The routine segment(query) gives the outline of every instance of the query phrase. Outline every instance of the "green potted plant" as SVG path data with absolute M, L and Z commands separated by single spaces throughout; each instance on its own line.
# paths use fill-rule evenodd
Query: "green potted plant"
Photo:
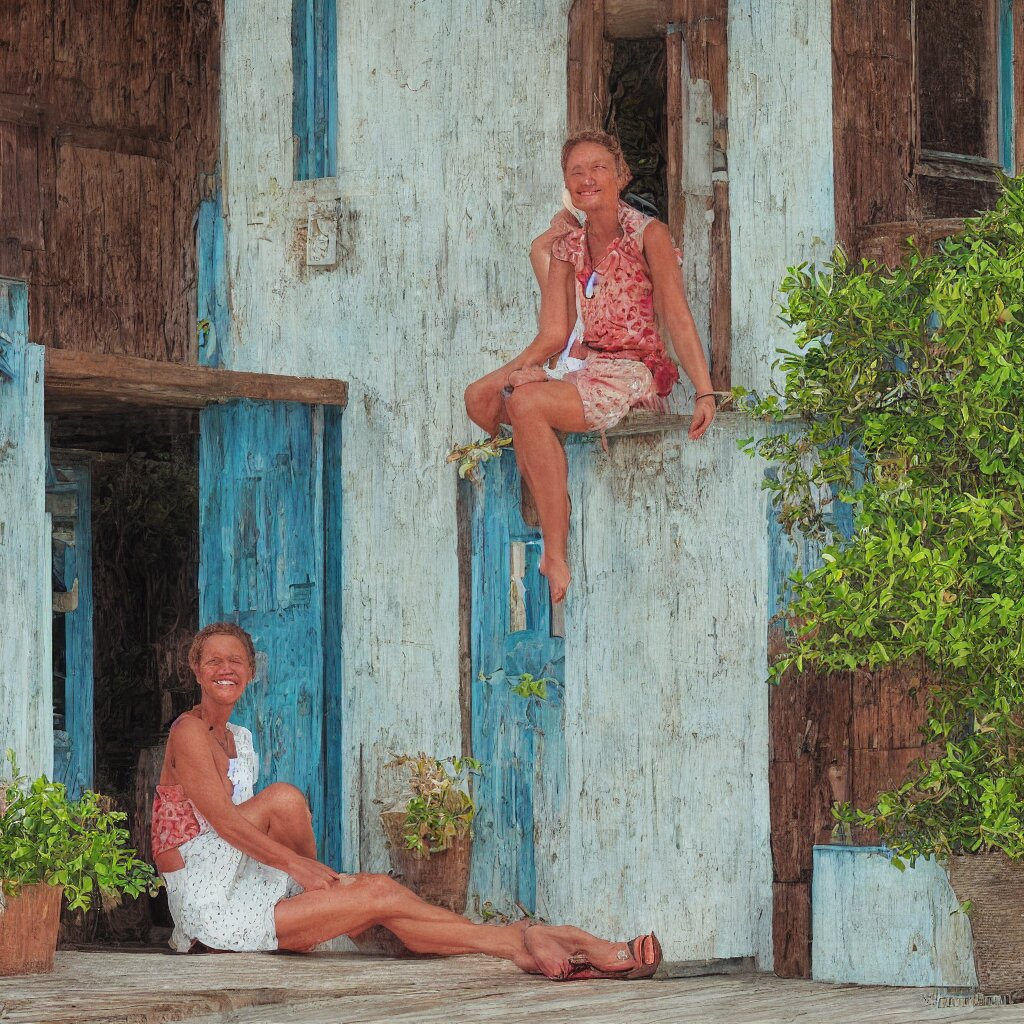
M 742 445 L 772 466 L 767 483 L 782 525 L 822 542 L 821 565 L 790 577 L 786 647 L 771 666 L 771 680 L 780 682 L 790 666 L 828 671 L 928 663 L 935 681 L 926 694 L 925 752 L 906 782 L 865 808 L 836 807 L 840 822 L 877 829 L 899 868 L 921 856 L 945 860 L 955 892 L 970 911 L 980 985 L 986 992 L 1024 991 L 1024 903 L 1009 913 L 1007 900 L 1024 895 L 1024 475 L 1024 178 L 1008 180 L 995 210 L 965 223 L 963 231 L 926 254 L 912 248 L 904 268 L 849 263 L 841 252 L 820 272 L 805 265 L 792 270 L 781 288 L 787 300 L 783 320 L 793 328 L 797 350 L 780 355 L 781 382 L 773 395 L 754 395 L 736 388 L 736 400 L 775 425 Z M 830 518 L 837 496 L 852 505 L 852 533 L 842 538 Z M 988 958 L 993 937 L 1000 956 Z
M 65 786 L 42 776 L 33 781 L 19 774 L 13 751 L 7 751 L 12 778 L 0 781 L 0 976 L 52 971 L 63 894 L 69 909 L 87 909 L 97 896 L 105 902 L 120 900 L 123 895 L 156 894 L 159 883 L 152 867 L 136 858 L 135 851 L 127 847 L 129 832 L 121 826 L 126 815 L 105 808 L 101 796 L 88 790 L 79 800 L 69 800 Z
M 415 756 L 399 755 L 386 766 L 408 768 L 407 792 L 397 805 L 381 813 L 381 818 L 389 845 L 393 869 L 420 897 L 461 914 L 465 910 L 469 877 L 471 826 L 476 811 L 470 788 L 470 778 L 481 771 L 481 762 L 469 757 L 451 757 L 441 760 L 421 752 Z

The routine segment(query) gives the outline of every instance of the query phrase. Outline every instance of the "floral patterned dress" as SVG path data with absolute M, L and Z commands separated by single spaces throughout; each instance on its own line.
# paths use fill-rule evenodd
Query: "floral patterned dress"
M 162 874 L 175 927 L 169 944 L 178 952 L 187 952 L 197 940 L 215 950 L 260 951 L 278 949 L 274 912 L 277 902 L 303 891 L 286 873 L 256 861 L 222 839 L 177 785 L 158 785 L 153 811 L 153 857 L 170 849 L 178 849 L 184 861 L 184 868 Z M 251 798 L 258 773 L 258 763 L 249 729 L 227 722 L 234 739 L 237 756 L 229 760 L 227 776 L 233 787 L 232 802 L 237 805 Z
M 592 267 L 586 241 L 586 228 L 570 229 L 554 241 L 551 256 L 574 265 L 577 300 L 583 323 L 583 339 L 588 351 L 585 366 L 563 377 L 578 387 L 587 424 L 591 429 L 606 431 L 634 407 L 660 408 L 679 378 L 677 366 L 669 358 L 655 322 L 652 279 L 643 252 L 643 232 L 652 219 L 620 202 L 617 214 L 623 235 L 612 243 L 604 257 Z M 586 287 L 596 273 L 591 288 Z

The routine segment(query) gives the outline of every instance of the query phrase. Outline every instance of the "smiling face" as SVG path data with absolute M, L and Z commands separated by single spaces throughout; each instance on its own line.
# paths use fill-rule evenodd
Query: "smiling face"
M 574 206 L 585 213 L 606 208 L 617 209 L 620 192 L 628 182 L 628 175 L 619 168 L 614 154 L 605 147 L 595 142 L 583 141 L 573 146 L 567 157 L 564 172 L 565 182 Z
M 254 669 L 245 646 L 238 637 L 222 634 L 213 634 L 204 640 L 193 669 L 204 697 L 219 705 L 232 706 L 240 699 L 253 675 Z

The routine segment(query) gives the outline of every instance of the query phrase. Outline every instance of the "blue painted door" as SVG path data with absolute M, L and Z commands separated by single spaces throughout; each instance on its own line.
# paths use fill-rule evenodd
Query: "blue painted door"
M 234 717 L 252 731 L 260 762 L 260 789 L 272 781 L 288 781 L 304 791 L 311 807 L 322 856 L 339 863 L 340 806 L 334 795 L 340 791 L 340 778 L 325 771 L 325 758 L 330 755 L 337 769 L 340 693 L 340 622 L 327 619 L 340 590 L 338 550 L 340 474 L 334 468 L 340 455 L 340 413 L 305 404 L 240 400 L 206 408 L 200 416 L 200 617 L 203 624 L 221 620 L 235 621 L 252 634 L 257 650 L 257 673 Z
M 48 462 L 46 498 L 52 529 L 54 720 L 54 780 L 67 784 L 69 795 L 76 798 L 93 786 L 94 749 L 93 606 L 91 500 L 91 471 L 88 462 Z
M 472 527 L 472 753 L 485 764 L 475 789 L 478 807 L 474 830 L 470 901 L 489 902 L 506 913 L 518 903 L 532 913 L 537 911 L 537 852 L 548 834 L 557 828 L 562 813 L 565 760 L 563 708 L 564 642 L 545 582 L 538 569 L 542 549 L 539 530 L 526 524 L 521 514 L 519 476 L 511 450 L 485 465 L 480 487 L 472 487 L 469 502 Z M 547 699 L 521 697 L 512 690 L 524 673 L 554 681 L 547 685 Z

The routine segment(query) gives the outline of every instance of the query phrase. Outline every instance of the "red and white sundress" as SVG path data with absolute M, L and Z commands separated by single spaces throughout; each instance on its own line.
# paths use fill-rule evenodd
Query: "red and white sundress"
M 678 369 L 668 355 L 655 323 L 652 279 L 643 252 L 643 232 L 653 219 L 620 202 L 617 215 L 623 233 L 597 263 L 597 279 L 590 298 L 586 298 L 586 287 L 595 269 L 591 264 L 584 227 L 568 230 L 552 244 L 552 257 L 574 265 L 577 305 L 581 315 L 586 356 L 583 367 L 566 373 L 562 379 L 575 384 L 580 394 L 588 427 L 602 432 L 613 426 L 633 407 L 659 409 L 679 378 Z

